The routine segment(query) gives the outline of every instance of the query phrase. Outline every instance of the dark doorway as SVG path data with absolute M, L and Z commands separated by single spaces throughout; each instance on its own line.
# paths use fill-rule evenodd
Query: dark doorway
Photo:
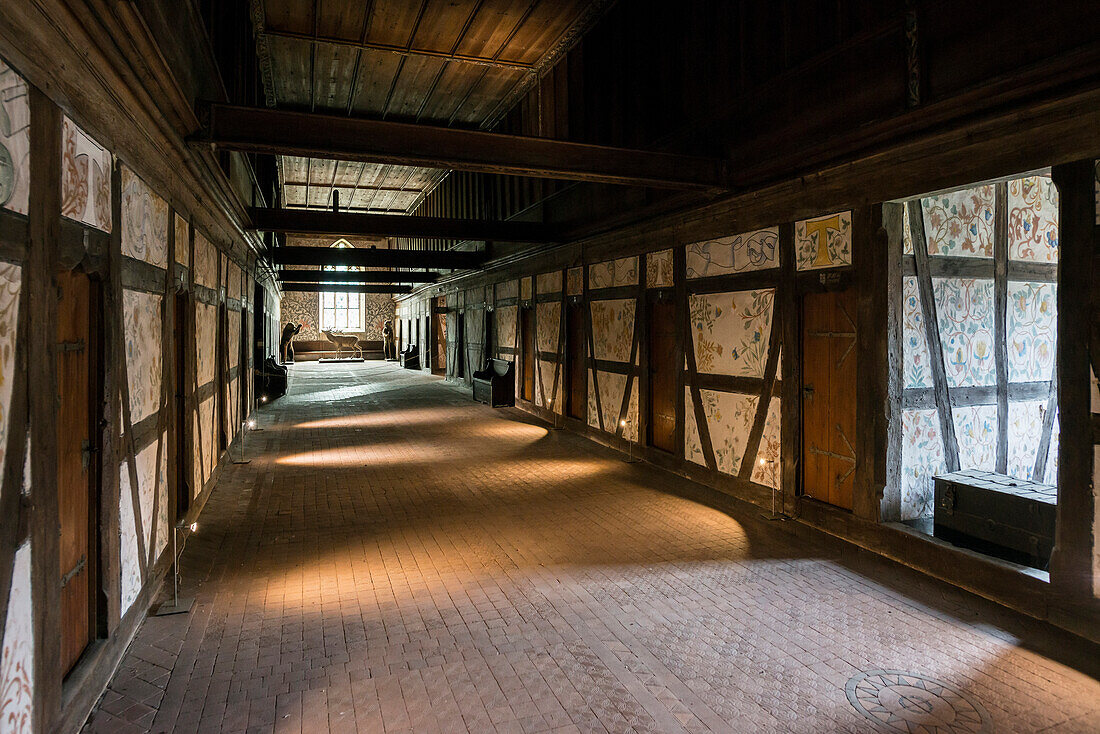
M 567 413 L 572 418 L 583 421 L 587 420 L 587 373 L 586 360 L 587 344 L 583 303 L 570 303 L 567 308 L 566 362 L 567 380 Z
M 802 362 L 803 384 L 802 400 L 803 432 L 803 491 L 806 496 L 851 510 L 856 460 L 854 449 L 856 404 L 856 302 L 854 290 L 806 295 L 803 302 L 802 335 Z
M 175 470 L 175 519 L 178 521 L 184 518 L 189 510 L 192 495 L 191 480 L 191 449 L 189 442 L 187 399 L 189 381 L 190 377 L 187 356 L 190 350 L 190 343 L 186 336 L 192 332 L 189 326 L 191 322 L 191 301 L 188 293 L 182 292 L 175 296 L 175 375 L 174 398 Z
M 669 452 L 676 451 L 676 399 L 677 381 L 676 370 L 679 360 L 676 347 L 675 324 L 675 306 L 672 299 L 650 299 L 648 311 L 648 353 L 649 375 L 648 398 L 649 409 L 648 422 L 648 439 L 651 446 Z
M 224 303 L 219 305 L 216 342 L 216 378 L 215 382 L 216 392 L 216 420 L 219 451 L 224 451 L 228 446 L 227 426 L 228 422 L 227 385 L 228 346 L 227 339 L 228 326 L 227 321 L 227 310 Z
M 523 377 L 522 386 L 522 399 L 533 402 L 534 396 L 535 370 L 535 313 L 533 308 L 528 307 L 521 309 L 521 356 Z
M 57 439 L 58 443 L 57 484 L 59 507 L 61 603 L 61 667 L 66 673 L 71 670 L 93 637 L 96 626 L 96 586 L 92 579 L 98 578 L 97 527 L 98 486 L 97 391 L 100 369 L 99 331 L 95 315 L 99 313 L 99 289 L 85 273 L 65 272 L 58 275 L 57 367 L 58 389 Z

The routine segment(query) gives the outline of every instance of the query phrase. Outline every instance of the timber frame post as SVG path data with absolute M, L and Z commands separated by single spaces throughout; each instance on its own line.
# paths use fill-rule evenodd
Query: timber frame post
M 1050 579 L 1061 595 L 1078 598 L 1090 598 L 1093 594 L 1093 545 L 1096 539 L 1093 476 L 1093 433 L 1091 409 L 1092 387 L 1089 348 L 1094 313 L 1091 308 L 1094 293 L 1093 266 L 1097 245 L 1096 239 L 1095 178 L 1093 160 L 1083 160 L 1053 167 L 1052 179 L 1059 191 L 1059 271 L 1057 301 L 1057 323 L 1058 345 L 1056 362 L 1059 412 L 1061 424 L 1055 545 L 1050 562 Z

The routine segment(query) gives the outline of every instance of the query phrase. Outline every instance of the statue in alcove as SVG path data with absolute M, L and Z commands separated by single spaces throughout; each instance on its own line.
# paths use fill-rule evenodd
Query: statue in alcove
M 291 322 L 287 322 L 282 331 L 280 342 L 280 351 L 283 363 L 294 363 L 294 352 L 292 344 L 293 337 L 297 335 L 303 327 L 302 323 L 295 325 Z
M 395 333 L 392 320 L 385 320 L 382 331 L 384 346 L 384 355 L 386 360 L 392 360 L 397 358 L 396 349 Z

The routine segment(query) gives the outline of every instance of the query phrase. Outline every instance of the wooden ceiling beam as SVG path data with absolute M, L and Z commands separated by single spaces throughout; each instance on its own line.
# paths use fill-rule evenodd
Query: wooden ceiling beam
M 313 283 L 282 283 L 281 287 L 284 292 L 314 292 L 386 294 L 405 294 L 412 292 L 412 287 L 408 285 L 382 284 L 335 284 Z
M 360 161 L 555 179 L 676 189 L 723 191 L 732 188 L 728 162 L 724 160 L 461 129 L 210 103 L 198 106 L 203 126 L 190 140 L 197 144 L 211 144 L 224 150 Z
M 433 283 L 439 278 L 439 272 L 425 271 L 412 272 L 408 271 L 343 271 L 321 270 L 282 270 L 277 272 L 278 279 L 284 282 L 362 282 L 385 283 Z
M 455 270 L 478 268 L 486 256 L 479 252 L 383 249 L 375 248 L 346 248 L 289 246 L 273 248 L 267 252 L 273 264 L 299 266 L 346 266 L 404 268 L 409 269 L 418 268 L 432 270 L 440 269 Z
M 540 223 L 446 218 L 421 216 L 393 215 L 294 209 L 249 208 L 252 230 L 304 235 L 323 235 L 388 237 L 533 243 L 551 243 L 561 241 L 556 229 Z

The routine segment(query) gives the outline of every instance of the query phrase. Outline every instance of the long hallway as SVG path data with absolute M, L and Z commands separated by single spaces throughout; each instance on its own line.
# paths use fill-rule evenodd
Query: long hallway
M 227 465 L 182 556 L 182 594 L 196 598 L 191 614 L 147 618 L 85 730 L 89 731 L 360 732 L 559 732 L 1096 731 L 1100 728 L 1100 683 L 1042 653 L 1047 644 L 1074 647 L 1046 627 L 790 523 L 777 523 L 649 465 L 624 463 L 621 456 L 566 431 L 551 431 L 517 410 L 492 410 L 471 401 L 466 390 L 387 363 L 300 364 L 291 368 L 291 393 L 257 413 L 258 430 L 246 436 L 247 465 Z

